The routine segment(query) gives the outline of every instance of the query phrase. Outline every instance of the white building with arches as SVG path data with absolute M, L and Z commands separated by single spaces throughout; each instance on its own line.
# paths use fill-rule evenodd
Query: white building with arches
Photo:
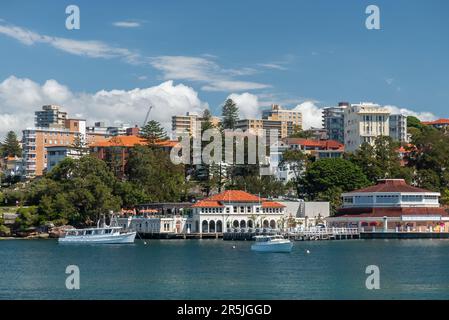
M 193 222 L 193 232 L 202 233 L 221 233 L 233 228 L 269 228 L 274 229 L 281 228 L 285 220 L 285 206 L 277 202 L 267 200 L 240 190 L 228 190 L 199 201 L 192 206 L 193 214 L 192 218 Z

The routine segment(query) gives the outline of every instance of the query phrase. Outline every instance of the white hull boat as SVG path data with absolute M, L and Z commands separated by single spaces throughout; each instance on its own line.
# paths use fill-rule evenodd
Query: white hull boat
M 72 235 L 68 232 L 76 231 L 74 232 L 90 230 L 88 229 L 81 229 L 77 231 L 73 230 L 68 231 L 67 235 L 63 237 L 59 238 L 58 242 L 64 244 L 129 244 L 134 242 L 136 236 L 136 232 L 128 232 L 120 233 L 120 231 L 116 233 L 102 234 L 76 234 Z M 101 232 L 101 229 L 93 229 L 92 232 Z M 105 232 L 109 229 L 104 229 Z
M 134 231 L 126 231 L 121 227 L 117 225 L 115 220 L 111 219 L 111 222 L 115 222 L 115 226 L 107 226 L 104 222 L 101 228 L 98 223 L 96 228 L 76 229 L 71 229 L 67 230 L 64 236 L 58 239 L 58 242 L 62 244 L 129 244 L 134 243 L 135 238 L 137 233 Z
M 251 246 L 251 250 L 259 252 L 291 252 L 293 244 L 289 239 L 285 239 L 281 236 L 255 236 L 256 243 Z

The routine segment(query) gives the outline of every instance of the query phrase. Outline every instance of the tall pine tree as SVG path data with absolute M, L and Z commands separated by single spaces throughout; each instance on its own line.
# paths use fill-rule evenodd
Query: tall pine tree
M 17 136 L 14 131 L 9 131 L 3 143 L 1 143 L 0 148 L 1 155 L 4 157 L 13 156 L 21 157 L 22 155 L 22 151 L 20 143 L 18 140 Z
M 160 123 L 154 120 L 150 120 L 142 129 L 142 133 L 141 136 L 145 139 L 146 139 L 149 145 L 151 146 L 156 144 L 161 141 L 167 140 L 168 139 L 167 135 L 165 131 L 162 127 Z
M 222 108 L 223 124 L 223 129 L 234 129 L 237 121 L 239 119 L 238 112 L 238 108 L 236 104 L 233 100 L 228 98 L 225 102 Z

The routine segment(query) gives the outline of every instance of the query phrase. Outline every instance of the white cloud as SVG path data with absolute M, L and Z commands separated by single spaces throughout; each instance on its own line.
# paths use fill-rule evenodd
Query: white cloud
M 142 25 L 138 22 L 134 21 L 118 21 L 113 23 L 114 26 L 124 28 L 136 28 L 141 26 Z
M 307 130 L 311 128 L 311 127 L 318 128 L 322 128 L 322 113 L 323 109 L 317 106 L 316 105 L 313 101 L 306 101 L 294 107 L 294 110 L 299 111 L 302 113 L 302 117 L 303 129 Z
M 261 89 L 270 87 L 270 85 L 249 81 L 244 81 L 236 79 L 236 77 L 254 74 L 258 71 L 252 68 L 226 69 L 220 66 L 215 62 L 213 57 L 203 55 L 203 57 L 177 56 L 167 56 L 147 57 L 129 49 L 112 46 L 104 42 L 95 40 L 76 40 L 65 38 L 42 35 L 28 29 L 17 26 L 0 24 L 0 33 L 15 39 L 25 45 L 46 44 L 54 48 L 70 54 L 81 56 L 86 56 L 92 58 L 118 58 L 130 64 L 149 65 L 158 70 L 161 71 L 165 80 L 185 80 L 203 83 L 202 90 L 209 91 L 241 91 Z M 123 28 L 126 24 L 129 27 L 135 22 L 118 22 Z
M 42 35 L 22 27 L 7 25 L 0 25 L 0 33 L 15 39 L 25 45 L 30 46 L 36 44 L 47 44 L 55 48 L 71 54 L 96 58 L 122 58 L 129 62 L 136 62 L 137 55 L 129 50 L 124 48 L 113 47 L 101 41 L 85 41 Z
M 407 116 L 414 116 L 418 118 L 422 121 L 431 121 L 437 119 L 437 116 L 430 112 L 418 112 L 404 108 L 401 108 L 396 106 L 386 105 L 385 107 L 393 114 L 403 114 Z
M 169 79 L 186 80 L 207 83 L 200 88 L 205 91 L 241 91 L 268 88 L 270 85 L 254 82 L 236 80 L 233 76 L 252 74 L 256 70 L 249 68 L 242 68 L 241 70 L 233 69 L 226 69 L 222 68 L 215 62 L 210 59 L 202 57 L 176 56 L 158 56 L 160 57 L 151 58 L 150 62 L 153 67 L 163 72 L 164 79 Z
M 287 68 L 286 68 L 280 64 L 276 63 L 260 63 L 259 66 L 269 69 L 283 70 L 287 70 Z
M 156 107 L 150 113 L 150 118 L 161 122 L 167 131 L 171 131 L 171 115 L 184 114 L 188 111 L 202 112 L 208 105 L 200 100 L 197 93 L 191 88 L 182 84 L 174 85 L 172 81 L 167 81 L 156 86 L 147 88 L 127 90 L 102 90 L 95 93 L 87 93 L 73 92 L 68 88 L 54 80 L 48 80 L 42 85 L 31 80 L 18 78 L 11 76 L 0 83 L 0 137 L 10 130 L 13 130 L 20 134 L 23 129 L 34 126 L 34 112 L 40 109 L 43 104 L 59 104 L 72 117 L 84 118 L 88 120 L 88 124 L 92 125 L 94 121 L 105 121 L 111 125 L 118 120 L 123 123 L 141 125 L 150 104 Z
M 261 116 L 261 112 L 259 104 L 258 97 L 255 95 L 246 92 L 241 94 L 232 94 L 227 97 L 232 99 L 236 104 L 239 109 L 239 115 L 240 119 L 248 119 L 257 118 Z

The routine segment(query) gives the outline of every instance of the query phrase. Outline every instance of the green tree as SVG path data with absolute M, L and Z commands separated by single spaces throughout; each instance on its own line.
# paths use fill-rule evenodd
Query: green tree
M 0 149 L 0 151 L 3 157 L 14 156 L 21 157 L 22 155 L 22 150 L 20 144 L 20 143 L 15 132 L 13 131 L 9 131 L 5 139 L 1 144 Z
M 238 112 L 239 112 L 238 108 L 236 104 L 232 99 L 228 98 L 225 102 L 222 108 L 222 113 L 223 121 L 222 123 L 223 129 L 234 129 L 237 121 L 239 119 Z
M 326 193 L 330 189 L 335 191 L 337 187 L 343 192 L 351 191 L 357 189 L 368 186 L 370 182 L 359 167 L 348 160 L 337 158 L 336 159 L 329 158 L 325 159 L 321 159 L 308 165 L 303 181 L 305 195 L 310 199 L 316 199 Z
M 302 184 L 303 182 L 301 178 L 304 173 L 306 167 L 308 162 L 308 158 L 306 154 L 299 150 L 287 150 L 282 154 L 282 159 L 279 166 L 288 166 L 292 170 L 294 174 L 294 178 L 292 181 L 298 197 L 302 194 Z
M 103 214 L 107 214 L 110 210 L 117 211 L 121 208 L 121 200 L 118 196 L 114 194 L 114 188 L 117 180 L 111 170 L 107 167 L 106 163 L 92 156 L 85 156 L 77 160 L 67 158 L 62 161 L 45 177 L 55 182 L 60 191 L 56 194 L 46 194 L 52 200 L 51 207 L 55 208 L 56 216 L 49 216 L 52 218 L 66 218 L 70 223 L 86 225 L 96 221 Z M 47 201 L 46 206 L 48 208 L 48 200 L 44 200 Z
M 179 201 L 186 195 L 186 187 L 184 171 L 184 166 L 180 165 L 174 165 L 171 161 L 168 153 L 158 149 L 153 149 L 137 146 L 131 150 L 126 168 L 126 174 L 129 182 L 133 184 L 135 188 L 139 188 L 144 192 L 147 199 L 152 202 Z
M 154 120 L 150 120 L 142 129 L 142 133 L 141 134 L 143 138 L 147 140 L 147 141 L 150 146 L 154 146 L 158 142 L 163 141 L 168 139 L 167 135 L 165 131 L 162 127 L 160 123 Z
M 409 181 L 411 180 L 411 172 L 405 168 L 402 167 L 400 158 L 398 152 L 400 145 L 399 143 L 393 141 L 391 137 L 385 136 L 380 136 L 375 139 L 374 145 L 365 142 L 361 146 L 355 153 L 348 155 L 349 160 L 360 167 L 371 183 L 376 183 L 379 179 L 394 178 L 403 178 Z

